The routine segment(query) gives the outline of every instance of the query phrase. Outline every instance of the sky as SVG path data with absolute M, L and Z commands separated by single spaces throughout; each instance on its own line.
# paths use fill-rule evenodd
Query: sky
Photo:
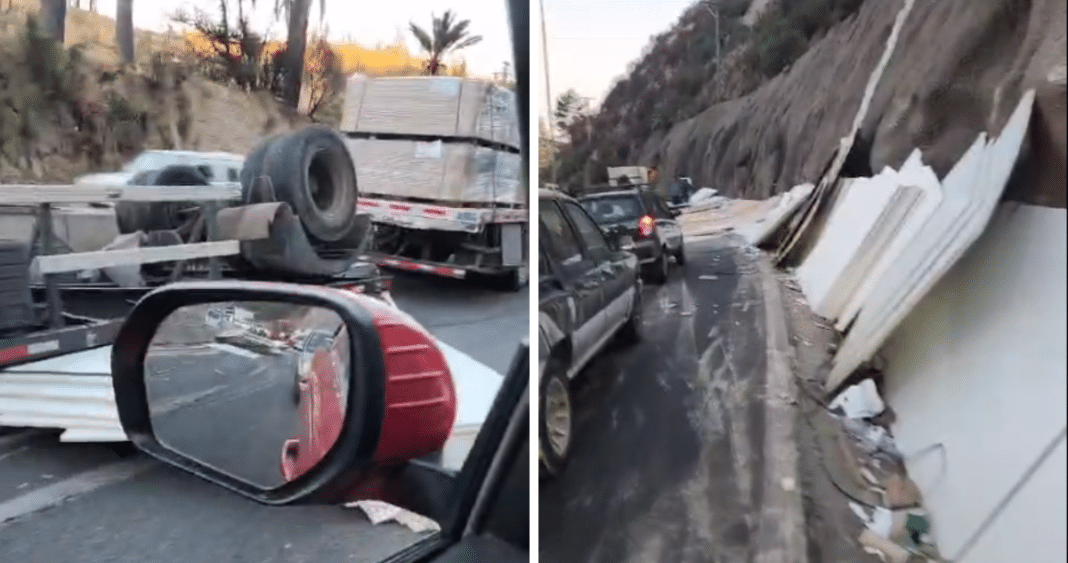
M 471 74 L 488 75 L 501 71 L 504 61 L 511 61 L 511 42 L 505 0 L 466 0 L 450 3 L 437 0 L 394 0 L 367 2 L 352 0 L 326 0 L 326 20 L 331 38 L 341 39 L 349 37 L 366 46 L 392 43 L 400 34 L 414 54 L 421 50 L 408 29 L 408 22 L 413 21 L 424 28 L 430 28 L 431 13 L 439 15 L 446 9 L 452 9 L 460 19 L 469 19 L 472 33 L 484 36 L 481 42 L 461 52 Z M 199 7 L 218 13 L 218 0 L 149 0 L 133 2 L 135 27 L 163 32 L 171 21 L 169 16 L 182 7 Z M 272 23 L 273 0 L 258 0 L 253 21 L 260 24 L 257 29 L 270 29 L 273 37 L 283 38 L 285 34 L 285 21 Z M 110 15 L 115 13 L 115 0 L 97 0 L 98 11 Z M 319 26 L 320 21 L 319 0 L 313 0 L 311 27 Z
M 598 106 L 614 82 L 625 74 L 629 63 L 635 61 L 650 42 L 651 37 L 670 28 L 695 0 L 543 0 L 547 41 L 549 82 L 553 99 L 570 88 L 591 99 L 591 106 Z M 548 112 L 546 101 L 546 86 L 543 78 L 538 85 L 539 114 L 543 116 Z M 544 57 L 540 32 L 532 35 L 539 41 L 538 49 L 533 51 Z M 543 62 L 537 65 L 539 77 L 545 73 Z

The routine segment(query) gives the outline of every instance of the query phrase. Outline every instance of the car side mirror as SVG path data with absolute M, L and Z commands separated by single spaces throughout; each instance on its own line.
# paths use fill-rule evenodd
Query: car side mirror
M 167 285 L 144 296 L 128 316 L 115 341 L 111 358 L 114 392 L 122 427 L 135 446 L 161 461 L 265 504 L 314 502 L 361 484 L 361 477 L 380 467 L 392 466 L 442 450 L 457 415 L 456 393 L 446 360 L 432 335 L 406 314 L 372 297 L 318 286 L 251 282 L 187 282 Z

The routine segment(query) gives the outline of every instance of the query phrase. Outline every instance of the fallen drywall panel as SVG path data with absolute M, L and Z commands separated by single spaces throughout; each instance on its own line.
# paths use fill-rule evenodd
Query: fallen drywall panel
M 893 173 L 885 171 L 876 177 L 856 179 L 844 186 L 842 194 L 832 210 L 825 227 L 805 261 L 797 269 L 797 279 L 803 292 L 816 313 L 822 316 L 826 314 L 823 305 L 836 279 L 840 276 L 857 254 L 864 240 L 875 227 L 893 201 L 898 190 Z
M 755 246 L 759 246 L 765 243 L 767 238 L 780 227 L 788 217 L 797 211 L 806 198 L 810 196 L 815 188 L 814 184 L 801 184 L 784 193 L 775 206 L 762 218 L 744 227 L 738 231 L 748 243 Z
M 922 197 L 922 192 L 917 187 L 901 183 L 899 174 L 895 173 L 891 176 L 898 187 L 890 202 L 860 246 L 856 254 L 834 281 L 819 305 L 818 313 L 828 319 L 838 319 L 845 307 L 856 291 L 866 274 L 881 257 L 892 240 L 901 230 L 908 217 L 915 209 Z
M 888 268 L 892 266 L 919 230 L 931 217 L 942 201 L 942 185 L 931 168 L 923 164 L 921 151 L 915 150 L 899 172 L 899 183 L 915 186 L 922 191 L 917 207 L 909 214 L 905 223 L 871 269 L 865 273 L 863 279 L 838 317 L 836 328 L 840 331 L 845 331 L 869 297 L 876 282 L 884 276 Z
M 907 276 L 903 281 L 899 275 L 887 275 L 881 291 L 878 285 L 873 293 L 877 310 L 862 309 L 857 318 L 857 324 L 847 337 L 835 359 L 827 384 L 830 389 L 835 387 L 877 351 L 900 322 L 955 262 L 959 260 L 986 228 L 1002 195 L 1020 152 L 1029 125 L 1035 94 L 1033 90 L 1026 92 L 996 141 L 987 144 L 983 134 L 958 165 L 947 177 L 944 187 L 946 213 L 942 216 L 943 221 L 933 221 L 927 224 L 932 229 L 921 229 L 915 245 L 904 257 L 903 262 L 919 262 L 916 268 L 904 267 L 900 271 L 907 271 Z M 933 252 L 926 251 L 933 240 L 936 244 Z M 939 228 L 947 223 L 951 226 L 947 231 Z M 961 174 L 953 175 L 959 169 Z
M 826 384 L 829 389 L 835 388 L 854 370 L 870 358 L 879 347 L 872 348 L 875 333 L 880 330 L 880 324 L 892 314 L 888 311 L 899 303 L 900 295 L 925 275 L 959 230 L 972 201 L 967 191 L 979 186 L 978 177 L 985 157 L 986 135 L 981 133 L 975 142 L 943 181 L 943 201 L 929 222 L 925 224 L 911 241 L 906 250 L 885 276 L 877 281 L 868 300 L 857 316 L 855 322 L 836 355 Z
M 922 490 L 925 508 L 932 512 L 935 536 L 945 556 L 970 563 L 1000 563 L 1065 561 L 1045 558 L 1045 548 L 1059 544 L 1063 554 L 1063 535 L 1050 537 L 1033 532 L 1022 535 L 1001 535 L 992 528 L 985 533 L 992 542 L 1007 545 L 1001 555 L 1026 544 L 1034 557 L 989 557 L 976 548 L 964 559 L 954 558 L 966 544 L 1068 422 L 1066 363 L 1066 283 L 1068 233 L 1065 210 L 1007 203 L 1000 206 L 985 233 L 903 320 L 882 349 L 885 387 L 883 397 L 896 414 L 892 430 L 897 444 L 907 456 L 908 473 Z M 1060 474 L 1061 489 L 1043 489 L 1053 503 L 1032 503 L 1014 516 L 1003 513 L 997 520 L 1013 519 L 1012 530 L 1052 518 L 1064 531 L 1064 473 Z M 1027 488 L 1046 486 L 1033 482 Z

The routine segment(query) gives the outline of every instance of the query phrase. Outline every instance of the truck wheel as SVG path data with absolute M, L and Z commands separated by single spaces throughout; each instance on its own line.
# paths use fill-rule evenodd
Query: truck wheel
M 554 358 L 550 359 L 540 385 L 539 442 L 540 473 L 543 477 L 556 476 L 561 472 L 566 462 L 571 443 L 572 421 L 571 399 L 568 379 L 562 362 Z
M 349 235 L 355 221 L 357 198 L 357 185 L 354 164 L 342 139 L 330 129 L 322 126 L 312 126 L 285 136 L 272 143 L 265 153 L 263 171 L 269 175 L 278 199 L 291 205 L 309 235 L 322 242 L 336 242 Z
M 686 261 L 686 257 L 684 243 L 680 242 L 679 248 L 674 256 L 677 265 L 681 266 L 685 265 Z
M 181 226 L 185 221 L 183 211 L 195 206 L 194 202 L 118 202 L 115 206 L 116 221 L 120 235 L 140 231 L 172 230 Z M 192 166 L 184 165 L 172 165 L 157 171 L 145 172 L 134 177 L 130 184 L 142 186 L 209 186 L 209 182 L 199 170 Z
M 529 270 L 525 267 L 521 267 L 510 271 L 509 273 L 504 276 L 503 283 L 504 287 L 507 291 L 516 292 L 521 291 L 529 282 Z
M 29 271 L 31 260 L 29 244 L 21 241 L 7 240 L 0 240 L 0 309 L 3 313 L 0 317 L 0 331 L 28 328 L 37 324 L 30 284 Z

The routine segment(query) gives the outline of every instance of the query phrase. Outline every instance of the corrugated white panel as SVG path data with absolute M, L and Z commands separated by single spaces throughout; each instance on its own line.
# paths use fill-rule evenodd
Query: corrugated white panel
M 60 438 L 64 441 L 125 441 L 126 437 L 121 427 L 116 409 L 110 375 L 76 375 L 57 373 L 14 373 L 7 371 L 0 373 L 0 426 L 52 428 L 67 430 Z
M 988 143 L 982 134 L 943 181 L 943 202 L 907 246 L 907 250 L 876 284 L 836 356 L 826 386 L 835 387 L 876 352 L 905 317 L 979 237 L 986 228 L 1003 193 L 1020 151 L 1030 120 L 1035 94 L 1033 90 L 1027 92 L 996 141 Z
M 65 429 L 61 440 L 71 442 L 95 442 L 126 441 L 117 412 L 109 368 L 111 346 L 27 364 L 0 371 L 0 426 Z M 461 428 L 478 427 L 484 421 L 503 381 L 501 374 L 453 347 L 439 342 L 454 379 L 459 403 L 455 426 L 458 433 Z M 469 439 L 457 437 L 464 444 Z

